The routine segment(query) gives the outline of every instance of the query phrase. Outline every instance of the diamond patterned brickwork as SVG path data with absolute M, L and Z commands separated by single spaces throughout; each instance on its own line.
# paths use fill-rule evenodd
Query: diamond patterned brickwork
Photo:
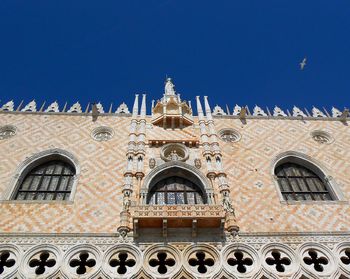
M 236 212 L 238 223 L 242 231 L 257 232 L 295 231 L 299 232 L 312 231 L 350 231 L 350 207 L 348 201 L 350 197 L 350 176 L 348 170 L 350 166 L 350 128 L 338 121 L 313 121 L 287 120 L 276 120 L 248 119 L 244 126 L 239 119 L 215 119 L 217 132 L 223 128 L 233 128 L 241 133 L 242 138 L 239 142 L 231 143 L 220 142 L 224 160 L 224 167 L 227 173 L 233 202 Z M 273 177 L 272 163 L 275 157 L 286 151 L 296 151 L 307 155 L 311 157 L 327 169 L 327 175 L 331 175 L 339 185 L 341 192 L 345 195 L 346 202 L 332 202 L 304 204 L 281 204 Z M 309 133 L 315 130 L 323 130 L 329 132 L 335 140 L 331 145 L 319 144 L 313 140 Z
M 0 125 L 11 124 L 17 127 L 17 135 L 11 139 L 0 141 L 1 164 L 0 169 L 0 191 L 3 192 L 9 184 L 18 166 L 25 158 L 41 151 L 53 148 L 60 148 L 68 151 L 76 156 L 80 164 L 81 172 L 73 203 L 1 203 L 1 232 L 38 232 L 43 233 L 48 232 L 52 233 L 77 232 L 115 232 L 119 224 L 119 216 L 122 200 L 121 188 L 123 181 L 123 174 L 125 167 L 125 155 L 128 138 L 130 118 L 126 117 L 99 117 L 95 123 L 90 116 L 42 115 L 6 114 L 1 114 Z M 90 135 L 91 131 L 97 126 L 108 126 L 115 130 L 116 134 L 109 142 L 96 142 Z
M 223 164 L 228 177 L 233 203 L 241 231 L 246 232 L 275 232 L 350 231 L 350 207 L 348 201 L 350 197 L 350 175 L 348 171 L 350 164 L 350 128 L 338 121 L 312 120 L 302 121 L 298 120 L 248 119 L 245 126 L 237 119 L 214 118 L 216 129 L 233 128 L 242 135 L 241 141 L 233 143 L 226 143 L 220 140 L 220 145 L 223 155 Z M 125 157 L 129 136 L 130 117 L 101 116 L 93 123 L 91 116 L 73 115 L 18 114 L 2 113 L 0 119 L 0 125 L 13 125 L 17 127 L 17 134 L 12 138 L 0 141 L 0 193 L 6 190 L 19 164 L 32 155 L 51 148 L 60 148 L 68 151 L 76 156 L 81 166 L 81 172 L 73 202 L 57 203 L 34 203 L 0 202 L 0 215 L 1 221 L 0 232 L 66 233 L 115 233 L 119 225 L 119 216 L 122 205 L 122 195 L 123 175 L 126 165 Z M 297 151 L 310 156 L 325 167 L 338 184 L 347 202 L 331 202 L 319 204 L 284 204 L 280 202 L 272 174 L 272 162 L 276 156 L 286 151 Z M 146 142 L 150 139 L 180 140 L 200 137 L 198 124 L 194 127 L 188 127 L 183 130 L 166 130 L 148 125 L 146 132 Z M 90 131 L 99 126 L 109 126 L 116 132 L 110 141 L 98 142 L 92 139 Z M 325 130 L 335 139 L 331 144 L 319 144 L 312 139 L 310 132 L 315 130 Z M 202 160 L 201 172 L 206 173 L 206 165 L 201 154 L 201 148 L 192 147 L 190 160 L 197 156 Z M 145 174 L 149 174 L 148 161 L 150 156 L 160 157 L 155 153 L 160 148 L 147 149 L 145 160 Z M 146 118 L 149 125 L 151 118 Z

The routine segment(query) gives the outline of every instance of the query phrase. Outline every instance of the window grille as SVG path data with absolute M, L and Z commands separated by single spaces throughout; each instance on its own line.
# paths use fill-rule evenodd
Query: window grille
M 42 164 L 34 168 L 25 176 L 16 192 L 14 199 L 17 200 L 68 200 L 71 192 L 75 173 L 74 168 L 69 164 L 65 162 L 57 160 L 53 160 Z
M 201 204 L 206 203 L 205 197 L 199 187 L 187 179 L 181 177 L 173 176 L 162 180 L 155 184 L 151 191 L 149 195 L 148 202 L 150 204 L 166 205 L 179 204 Z
M 284 199 L 287 200 L 301 201 L 308 200 L 320 201 L 325 200 L 333 200 L 333 197 L 329 191 L 329 187 L 326 182 L 311 170 L 303 166 L 293 163 L 285 163 L 278 166 L 275 170 L 275 174 L 277 177 L 280 190 Z

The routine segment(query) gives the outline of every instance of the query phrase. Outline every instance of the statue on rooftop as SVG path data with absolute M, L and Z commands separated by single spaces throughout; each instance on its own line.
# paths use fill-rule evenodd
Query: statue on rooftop
M 165 95 L 175 95 L 175 87 L 173 83 L 172 82 L 171 78 L 167 78 L 165 84 Z

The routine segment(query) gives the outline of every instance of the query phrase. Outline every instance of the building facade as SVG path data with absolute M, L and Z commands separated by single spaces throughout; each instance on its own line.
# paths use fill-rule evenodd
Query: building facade
M 146 94 L 136 95 L 133 107 L 130 111 L 124 102 L 116 111 L 105 110 L 101 104 L 89 105 L 84 111 L 78 103 L 60 109 L 58 103 L 40 107 L 33 101 L 26 105 L 15 106 L 12 101 L 3 104 L 0 113 L 0 278 L 238 278 L 350 278 L 350 143 L 349 112 L 333 108 L 331 113 L 314 108 L 311 112 L 294 107 L 292 111 L 284 111 L 277 107 L 272 110 L 256 107 L 251 111 L 246 107 L 235 106 L 232 112 L 216 106 L 212 109 L 207 97 L 196 97 L 195 104 L 197 112 L 194 116 L 191 102 L 183 101 L 177 92 L 171 79 L 166 79 L 163 97 L 157 102 L 152 101 L 151 114 L 147 114 Z

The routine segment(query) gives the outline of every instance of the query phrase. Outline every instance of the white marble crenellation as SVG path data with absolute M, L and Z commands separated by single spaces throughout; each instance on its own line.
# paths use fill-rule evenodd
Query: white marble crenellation
M 350 117 L 349 113 L 334 107 L 332 107 L 329 113 L 316 107 L 312 107 L 310 115 L 307 110 L 294 106 L 291 111 L 291 114 L 277 106 L 274 107 L 271 111 L 271 116 L 267 107 L 267 112 L 261 107 L 256 105 L 253 109 L 251 115 L 248 110 L 248 117 L 257 117 L 261 118 L 266 117 L 272 118 L 276 117 L 297 118 L 312 118 L 316 119 L 339 118 L 345 117 L 346 118 Z M 39 107 L 36 101 L 34 99 L 22 107 L 23 101 L 16 106 L 15 101 L 11 100 L 0 105 L 0 112 L 14 112 L 18 113 L 22 112 L 41 113 L 84 113 L 84 110 L 82 106 L 79 102 L 74 103 L 65 110 L 66 105 L 61 109 L 58 101 L 54 101 L 44 109 L 38 109 L 44 107 L 45 102 Z M 233 108 L 232 113 L 227 113 L 218 104 L 209 112 L 207 106 L 205 111 L 209 118 L 214 117 L 226 117 L 233 116 L 238 117 L 242 107 L 236 104 Z M 101 102 L 96 104 L 99 113 L 102 114 L 108 113 L 130 116 L 131 113 L 138 115 L 140 111 L 135 111 L 135 106 L 131 112 L 125 102 L 121 103 L 115 111 L 105 111 Z M 167 94 L 171 94 L 175 92 L 170 81 L 167 90 Z M 87 113 L 91 113 L 91 109 L 88 110 Z M 145 115 L 148 115 L 144 112 L 141 112 Z

